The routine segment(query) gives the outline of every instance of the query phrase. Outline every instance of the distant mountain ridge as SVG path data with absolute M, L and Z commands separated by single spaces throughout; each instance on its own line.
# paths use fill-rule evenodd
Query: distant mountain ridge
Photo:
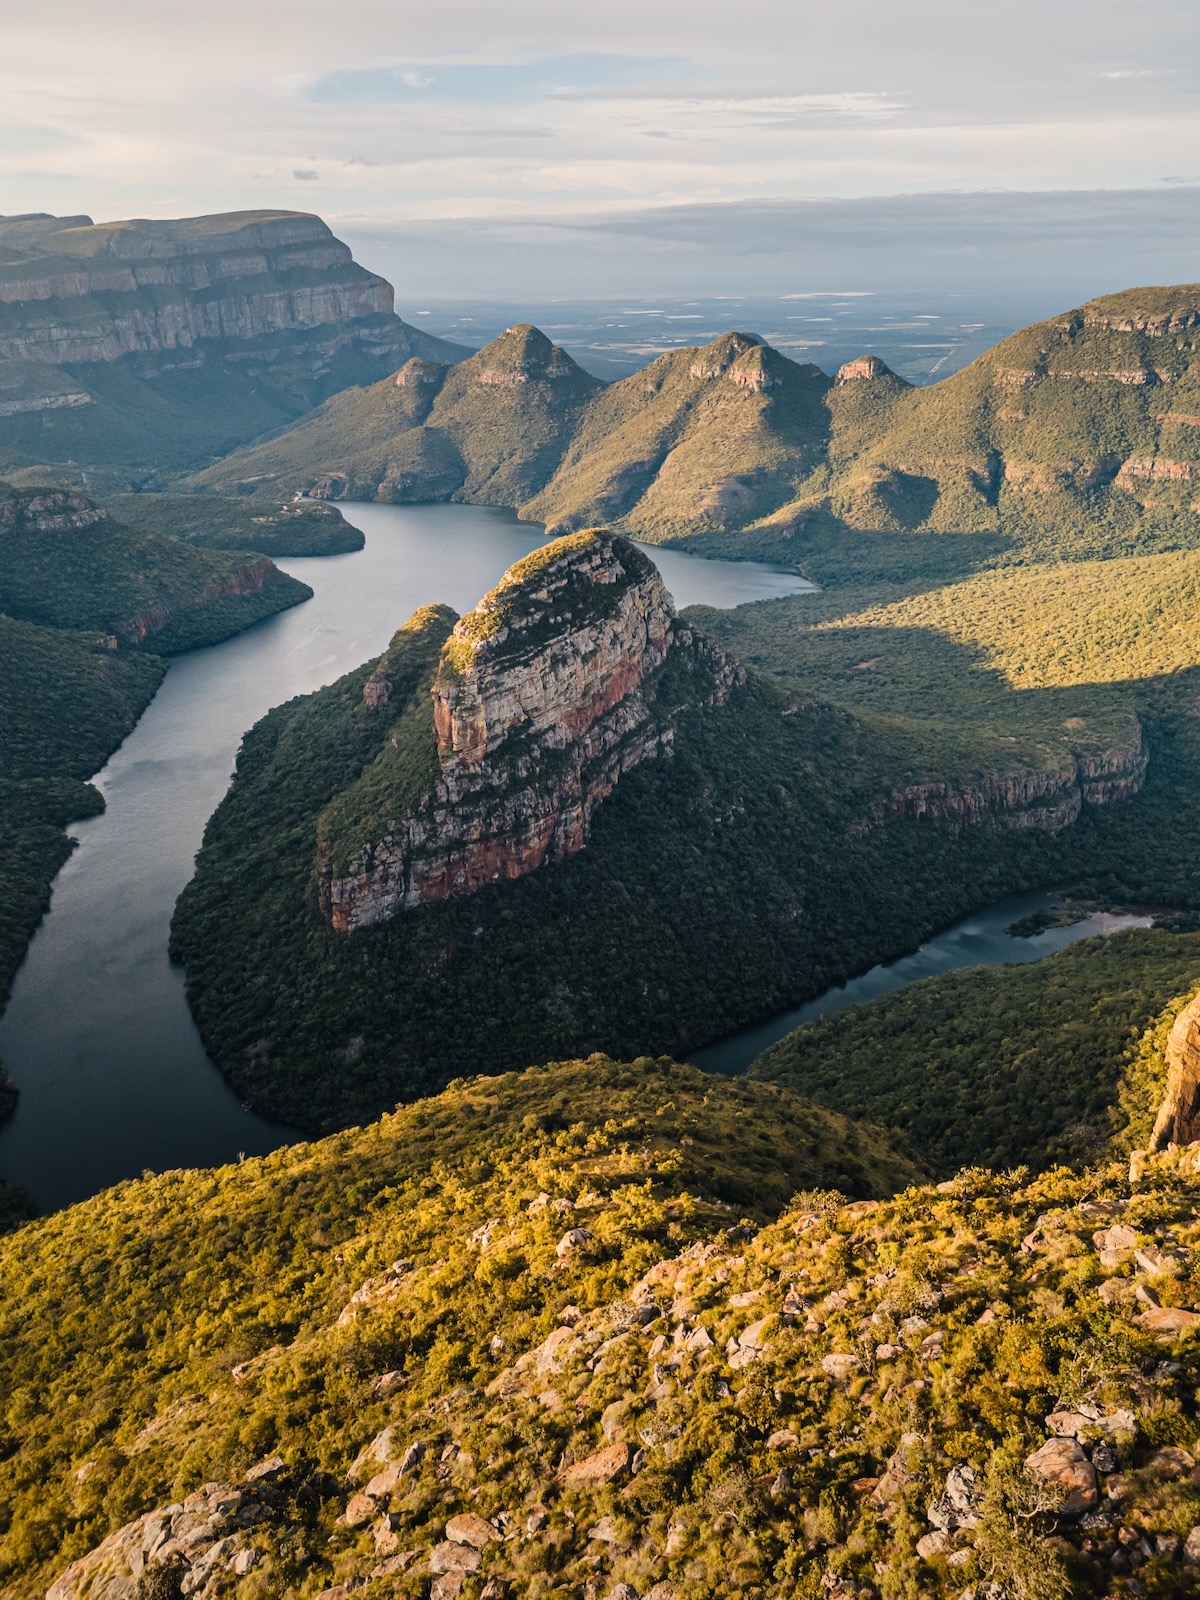
M 872 355 L 845 364 L 835 377 L 789 359 L 752 334 L 729 333 L 703 347 L 671 351 L 628 379 L 602 385 L 531 326 L 511 329 L 459 368 L 412 365 L 372 388 L 342 394 L 277 437 L 237 453 L 206 472 L 199 482 L 225 489 L 261 483 L 327 498 L 372 498 L 396 502 L 449 499 L 510 505 L 558 533 L 596 523 L 651 542 L 687 540 L 749 554 L 795 550 L 821 525 L 867 532 L 992 533 L 1075 552 L 1106 538 L 1130 549 L 1146 536 L 1176 544 L 1200 540 L 1200 284 L 1123 291 L 1023 330 L 943 382 L 916 389 Z M 505 473 L 513 453 L 532 466 L 524 441 L 535 414 L 540 432 L 535 470 Z M 509 382 L 488 388 L 485 374 L 520 350 L 526 365 Z M 464 469 L 459 440 L 469 428 L 473 458 Z
M 159 466 L 199 460 L 288 422 L 346 384 L 371 382 L 414 354 L 452 363 L 467 352 L 410 327 L 395 314 L 392 285 L 359 265 L 321 219 L 307 213 L 260 211 L 175 220 L 135 219 L 95 225 L 89 217 L 0 216 L 0 464 L 67 460 Z M 154 409 L 161 402 L 180 407 L 175 438 L 155 435 Z

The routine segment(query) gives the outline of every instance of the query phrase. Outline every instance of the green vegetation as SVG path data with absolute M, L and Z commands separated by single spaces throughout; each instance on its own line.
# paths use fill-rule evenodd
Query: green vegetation
M 8 986 L 34 927 L 48 904 L 50 882 L 71 848 L 62 831 L 68 822 L 102 810 L 100 793 L 87 782 L 131 729 L 161 681 L 166 663 L 146 653 L 107 649 L 103 640 L 0 618 L 0 745 L 5 751 L 4 777 L 0 784 L 0 1004 L 7 995 Z
M 56 628 L 97 631 L 134 646 L 149 642 L 159 652 L 170 653 L 219 641 L 253 623 L 310 597 L 313 590 L 276 568 L 267 558 L 205 550 L 160 533 L 126 528 L 107 519 L 86 497 L 61 490 L 0 491 L 0 610 L 15 618 Z
M 293 492 L 302 488 L 329 499 L 377 499 L 399 503 L 444 500 L 519 507 L 545 485 L 560 461 L 584 406 L 604 387 L 535 329 L 522 324 L 507 331 L 478 353 L 450 367 L 413 359 L 396 375 L 367 388 L 337 394 L 295 427 L 235 454 L 190 479 L 190 486 L 224 491 Z
M 331 507 L 309 503 L 297 504 L 258 497 L 232 499 L 224 496 L 145 493 L 141 494 L 102 494 L 99 499 L 114 521 L 130 527 L 168 535 L 185 542 L 211 549 L 261 552 L 272 557 L 337 555 L 363 549 L 364 536 Z
M 1018 1600 L 1181 1595 L 1191 1579 L 1180 1546 L 1200 1518 L 1200 1493 L 1179 1453 L 1197 1450 L 1200 1344 L 1144 1326 L 1137 1285 L 1170 1308 L 1196 1300 L 1197 1180 L 1184 1163 L 1156 1165 L 1131 1191 L 1122 1166 L 1039 1177 L 969 1171 L 950 1184 L 866 1202 L 811 1187 L 786 1203 L 794 1184 L 830 1183 L 886 1194 L 905 1174 L 877 1137 L 768 1085 L 717 1081 L 667 1061 L 594 1059 L 468 1082 L 366 1128 L 217 1171 L 146 1176 L 0 1240 L 0 1581 L 11 1600 L 34 1600 L 54 1577 L 129 1520 L 211 1483 L 240 1484 L 253 1463 L 278 1455 L 253 1490 L 217 1493 L 249 1514 L 199 1531 L 184 1555 L 238 1600 L 287 1592 L 306 1600 L 339 1583 L 371 1600 L 426 1595 L 447 1520 L 466 1512 L 493 1524 L 462 1594 L 508 1593 L 535 1600 L 628 1582 L 640 1596 L 664 1580 L 677 1600 L 763 1593 L 947 1600 L 969 1582 L 998 1581 Z M 1022 1463 L 1046 1440 L 1050 1414 L 1089 1408 L 1112 1423 L 1083 1432 L 1085 1483 L 1093 1454 L 1109 1492 L 1085 1522 Z M 1129 1249 L 1101 1257 L 1091 1236 L 1117 1220 L 1163 1261 L 1150 1278 Z M 960 1515 L 936 1511 L 952 1488 Z M 934 1514 L 950 1527 L 931 1543 Z
M 129 733 L 161 682 L 167 663 L 143 646 L 170 652 L 216 641 L 312 594 L 262 557 L 220 554 L 192 547 L 163 533 L 134 530 L 113 522 L 83 495 L 65 489 L 0 489 L 0 745 L 6 755 L 0 785 L 0 1008 L 37 922 L 48 908 L 51 882 L 71 850 L 65 827 L 104 808 L 102 796 L 88 781 Z M 24 1213 L 24 1202 L 5 1191 L 0 1196 L 0 1225 Z
M 276 489 L 314 488 L 328 496 L 402 501 L 456 499 L 508 505 L 561 531 L 602 522 L 628 535 L 719 554 L 845 565 L 853 551 L 894 539 L 931 545 L 918 559 L 947 577 L 940 540 L 968 541 L 972 565 L 1084 559 L 1197 548 L 1200 534 L 1193 483 L 1200 471 L 1196 432 L 1200 406 L 1195 317 L 1200 285 L 1109 296 L 1007 339 L 966 369 L 937 384 L 915 389 L 879 365 L 867 375 L 836 381 L 765 346 L 753 335 L 728 333 L 705 347 L 673 351 L 621 382 L 591 387 L 511 383 L 508 350 L 518 333 L 547 362 L 569 371 L 569 359 L 532 330 L 514 330 L 449 372 L 415 362 L 394 382 L 336 397 L 315 414 L 220 463 L 197 481 L 217 488 L 268 482 Z
M 1148 1027 L 1166 1008 L 1173 1017 L 1183 999 L 1200 987 L 1200 935 L 1176 936 L 1157 930 L 1133 930 L 1108 937 L 1089 939 L 1036 963 L 951 972 L 803 1026 L 766 1052 L 751 1068 L 751 1075 L 778 1082 L 848 1115 L 869 1119 L 895 1132 L 927 1174 L 942 1179 L 965 1164 L 1002 1168 L 1085 1159 L 1102 1150 L 1130 1117 L 1118 1094 Z
M 307 1128 L 328 1129 L 437 1088 L 459 1071 L 513 1066 L 597 1048 L 618 1056 L 646 1048 L 678 1054 L 804 998 L 878 960 L 902 953 L 976 904 L 1088 867 L 1095 873 L 1125 846 L 1120 825 L 1098 810 L 1057 839 L 1036 830 L 947 829 L 898 817 L 873 828 L 890 792 L 937 777 L 969 788 L 997 772 L 1038 771 L 1047 758 L 1038 746 L 872 715 L 853 716 L 755 676 L 721 708 L 690 705 L 695 689 L 670 659 L 656 690 L 658 704 L 679 709 L 673 755 L 630 772 L 597 815 L 589 844 L 578 856 L 509 884 L 423 907 L 342 939 L 320 921 L 314 875 L 316 841 L 336 818 L 340 837 L 397 812 L 388 785 L 432 743 L 415 677 L 389 698 L 386 729 L 362 700 L 363 685 L 375 664 L 269 714 L 244 740 L 235 783 L 208 827 L 195 878 L 176 907 L 172 949 L 188 966 L 189 996 L 208 1048 L 245 1098 Z M 1171 876 L 1200 904 L 1200 870 L 1192 853 L 1168 860 Z M 1110 810 L 1135 814 L 1142 799 Z

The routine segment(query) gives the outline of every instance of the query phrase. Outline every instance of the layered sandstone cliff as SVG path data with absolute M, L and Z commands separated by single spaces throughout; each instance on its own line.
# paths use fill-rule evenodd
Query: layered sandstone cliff
M 0 418 L 93 405 L 88 370 L 131 359 L 141 380 L 201 368 L 217 354 L 252 379 L 262 378 L 278 386 L 319 383 L 306 405 L 325 397 L 318 380 L 330 374 L 332 386 L 381 376 L 414 355 L 452 361 L 463 352 L 408 326 L 394 312 L 392 286 L 354 261 L 350 251 L 317 216 L 285 212 L 249 212 L 179 220 L 135 220 L 96 225 L 88 217 L 0 217 Z
M 582 849 L 594 814 L 627 771 L 671 749 L 678 703 L 664 706 L 660 692 L 668 665 L 685 672 L 687 703 L 720 703 L 744 674 L 714 645 L 680 623 L 655 567 L 628 540 L 590 530 L 558 540 L 514 566 L 474 611 L 457 622 L 443 649 L 429 693 L 437 765 L 426 791 L 400 814 L 380 817 L 376 832 L 364 840 L 361 818 L 350 830 L 356 841 L 352 850 L 326 825 L 318 844 L 318 881 L 323 914 L 334 930 L 345 933 L 421 904 L 517 878 Z M 386 656 L 364 690 L 365 703 L 377 711 L 392 704 L 391 666 Z M 337 809 L 341 832 L 348 828 L 345 805 Z
M 900 788 L 871 811 L 858 830 L 864 833 L 892 817 L 933 820 L 954 827 L 981 827 L 1056 833 L 1078 820 L 1085 805 L 1101 805 L 1131 798 L 1141 790 L 1150 758 L 1138 717 L 1129 712 L 1127 727 L 1104 748 L 1065 753 L 1042 768 L 1003 774 L 968 785 L 942 779 Z
M 1169 1034 L 1166 1053 L 1167 1076 L 1163 1100 L 1159 1109 L 1150 1140 L 1150 1149 L 1156 1151 L 1166 1150 L 1170 1145 L 1187 1146 L 1200 1141 L 1200 995 L 1196 995 L 1178 1015 Z

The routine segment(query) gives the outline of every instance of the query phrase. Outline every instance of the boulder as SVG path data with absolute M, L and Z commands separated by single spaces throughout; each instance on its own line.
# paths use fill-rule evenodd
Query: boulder
M 459 1544 L 467 1544 L 481 1551 L 490 1542 L 500 1540 L 500 1535 L 494 1524 L 472 1513 L 463 1513 L 451 1518 L 446 1524 L 445 1531 L 446 1539 Z
M 462 1589 L 466 1574 L 462 1569 L 454 1568 L 440 1574 L 434 1578 L 430 1588 L 430 1600 L 453 1600 Z
M 1126 1224 L 1117 1223 L 1104 1230 L 1100 1230 L 1093 1235 L 1093 1242 L 1098 1252 L 1101 1267 L 1107 1271 L 1115 1271 L 1132 1259 L 1137 1243 L 1137 1236 L 1134 1230 Z
M 377 1510 L 376 1502 L 369 1494 L 357 1493 L 351 1497 L 341 1520 L 344 1526 L 354 1528 L 364 1525 L 375 1517 Z
M 612 1483 L 626 1473 L 631 1465 L 633 1453 L 631 1447 L 624 1443 L 616 1443 L 579 1462 L 569 1465 L 558 1474 L 558 1481 L 569 1487 L 593 1487 Z
M 845 1382 L 861 1370 L 862 1363 L 858 1356 L 848 1353 L 830 1353 L 823 1357 L 820 1364 L 823 1371 L 837 1382 Z
M 975 1526 L 978 1522 L 979 1494 L 975 1469 L 966 1464 L 958 1464 L 950 1470 L 941 1495 L 930 1504 L 927 1514 L 928 1520 L 933 1527 L 948 1532 Z
M 915 1547 L 917 1555 L 923 1560 L 929 1560 L 937 1556 L 944 1554 L 949 1547 L 950 1537 L 948 1533 L 941 1529 L 936 1529 L 918 1539 Z
M 555 1252 L 558 1259 L 564 1259 L 586 1246 L 593 1238 L 591 1231 L 585 1228 L 572 1228 L 565 1233 L 557 1243 Z
M 448 1540 L 436 1545 L 430 1556 L 430 1571 L 436 1575 L 452 1572 L 473 1573 L 478 1570 L 482 1558 L 479 1550 L 472 1546 Z
M 1147 1308 L 1133 1319 L 1139 1326 L 1149 1332 L 1170 1335 L 1178 1335 L 1189 1332 L 1200 1326 L 1200 1313 L 1179 1308 L 1158 1306 Z
M 1053 1412 L 1045 1418 L 1046 1425 L 1052 1434 L 1059 1437 L 1073 1438 L 1083 1443 L 1103 1438 L 1109 1440 L 1133 1434 L 1136 1430 L 1136 1420 L 1132 1411 L 1122 1408 L 1108 1414 L 1103 1413 L 1096 1407 L 1085 1405 L 1076 1410 L 1064 1410 Z
M 1071 1438 L 1051 1438 L 1025 1460 L 1026 1469 L 1063 1495 L 1062 1503 L 1056 1508 L 1063 1517 L 1076 1517 L 1095 1508 L 1099 1501 L 1096 1471 L 1078 1441 Z
M 387 1464 L 392 1458 L 394 1430 L 391 1426 L 385 1428 L 365 1445 L 353 1461 L 347 1473 L 347 1481 L 353 1483 L 365 1476 L 372 1475 L 374 1469 Z
M 1149 1470 L 1156 1476 L 1163 1479 L 1179 1478 L 1192 1471 L 1196 1465 L 1194 1457 L 1187 1450 L 1180 1447 L 1164 1447 L 1156 1452 L 1147 1465 Z
M 738 1336 L 738 1344 L 744 1349 L 759 1351 L 765 1348 L 766 1343 L 763 1337 L 763 1331 L 770 1318 L 769 1316 L 757 1320 L 746 1327 Z
M 286 1475 L 286 1465 L 282 1457 L 278 1455 L 274 1455 L 258 1462 L 245 1473 L 245 1481 L 250 1484 L 272 1481 Z

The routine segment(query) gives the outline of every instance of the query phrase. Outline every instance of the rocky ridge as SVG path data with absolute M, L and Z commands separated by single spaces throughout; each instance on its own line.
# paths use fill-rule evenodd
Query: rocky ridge
M 505 441 L 528 428 L 519 380 L 487 351 L 472 359 L 494 389 L 486 438 L 479 438 L 470 473 L 454 462 L 427 373 L 401 375 L 402 404 L 384 388 L 219 465 L 204 481 L 228 484 L 264 476 L 282 486 L 387 500 L 463 498 L 511 504 L 559 533 L 601 522 L 635 538 L 707 540 L 715 550 L 730 533 L 751 534 L 755 549 L 778 554 L 790 541 L 840 526 L 871 532 L 990 533 L 1087 549 L 1099 540 L 1098 524 L 1127 540 L 1134 525 L 1177 537 L 1197 517 L 1200 287 L 1186 285 L 1109 296 L 1015 334 L 961 372 L 935 384 L 913 388 L 869 353 L 842 366 L 835 378 L 785 357 L 752 334 L 731 331 L 705 346 L 670 352 L 627 379 L 573 395 L 570 405 L 551 404 L 539 425 L 538 470 L 516 480 L 504 473 Z
M 203 550 L 150 530 L 126 528 L 87 496 L 70 489 L 7 489 L 0 485 L 0 608 L 11 616 L 53 627 L 80 628 L 101 633 L 111 649 L 123 644 L 159 646 L 165 652 L 215 640 L 311 596 L 311 589 L 283 572 L 266 556 Z
M 656 704 L 659 678 L 669 656 L 690 675 L 689 689 L 701 703 L 720 704 L 744 675 L 717 647 L 679 622 L 656 569 L 630 542 L 597 530 L 562 538 L 517 564 L 469 615 L 454 623 L 430 691 L 437 752 L 437 778 L 403 815 L 381 818 L 379 832 L 339 859 L 339 840 L 325 832 L 318 845 L 319 892 L 326 921 L 343 934 L 406 909 L 522 876 L 584 848 L 594 813 L 627 771 L 672 749 L 672 717 Z M 364 703 L 377 710 L 390 704 L 390 663 L 386 656 L 364 687 Z
M 127 355 L 185 351 L 205 340 L 251 340 L 282 332 L 337 327 L 336 342 L 365 342 L 379 357 L 407 356 L 424 337 L 395 318 L 392 286 L 354 262 L 350 251 L 317 216 L 286 212 L 254 212 L 179 221 L 131 221 L 97 225 L 87 218 L 0 218 L 0 304 L 8 308 L 0 325 L 0 360 L 69 365 L 116 361 Z
M 174 220 L 135 220 L 96 224 L 86 217 L 0 217 L 0 463 L 19 469 L 57 461 L 145 472 L 194 467 L 261 433 L 278 428 L 348 385 L 373 382 L 413 355 L 452 362 L 468 352 L 407 325 L 395 312 L 392 286 L 360 265 L 320 218 L 302 213 L 261 211 Z

